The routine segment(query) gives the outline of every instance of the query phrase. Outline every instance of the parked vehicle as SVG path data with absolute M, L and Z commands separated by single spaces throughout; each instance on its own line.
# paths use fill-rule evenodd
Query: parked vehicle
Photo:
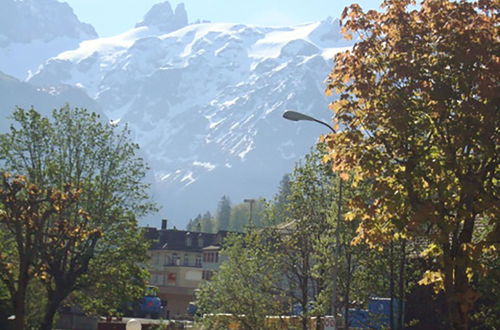
M 128 304 L 124 309 L 124 315 L 127 316 L 143 318 L 150 318 L 157 319 L 162 314 L 163 308 L 160 298 L 158 296 L 158 287 L 149 285 L 146 289 L 144 296 L 137 301 L 133 303 Z
M 187 312 L 186 310 L 188 316 L 193 317 L 195 316 L 197 311 L 197 307 L 195 303 L 196 302 L 190 302 L 188 305 L 187 310 Z
M 356 328 L 385 329 L 390 327 L 390 298 L 374 297 L 370 297 L 368 304 L 368 309 L 349 309 L 349 326 Z M 399 303 L 397 299 L 393 299 L 394 317 L 397 315 Z

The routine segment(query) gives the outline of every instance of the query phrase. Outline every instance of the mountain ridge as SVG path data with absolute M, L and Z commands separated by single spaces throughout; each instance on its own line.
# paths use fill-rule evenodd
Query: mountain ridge
M 165 209 L 161 212 L 180 227 L 197 214 L 212 208 L 222 195 L 229 195 L 233 201 L 255 197 L 271 197 L 275 192 L 282 175 L 291 170 L 295 162 L 307 152 L 324 129 L 306 123 L 295 125 L 282 119 L 280 114 L 290 107 L 328 121 L 329 113 L 327 106 L 330 101 L 324 94 L 324 81 L 331 68 L 331 59 L 335 53 L 351 46 L 352 42 L 343 40 L 340 35 L 339 20 L 331 19 L 289 27 L 266 27 L 227 23 L 205 23 L 189 24 L 170 31 L 150 17 L 163 17 L 168 21 L 176 18 L 169 5 L 164 4 L 158 7 L 165 12 L 155 14 L 153 6 L 142 21 L 156 24 L 142 24 L 117 36 L 84 41 L 76 48 L 61 53 L 45 62 L 29 79 L 30 83 L 39 86 L 70 85 L 86 91 L 101 107 L 106 115 L 115 122 L 128 123 L 150 164 L 155 178 L 153 196 Z
M 19 79 L 23 80 L 29 75 L 29 71 L 35 71 L 39 65 L 49 58 L 54 56 L 63 51 L 77 47 L 81 41 L 99 37 L 92 25 L 80 22 L 68 3 L 52 0 L 25 0 L 21 1 L 11 0 L 2 0 L 2 10 L 0 10 L 0 70 Z

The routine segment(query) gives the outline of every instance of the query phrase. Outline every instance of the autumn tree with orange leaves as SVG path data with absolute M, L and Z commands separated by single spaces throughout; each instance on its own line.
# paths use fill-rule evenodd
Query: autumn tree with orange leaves
M 365 13 L 357 4 L 346 8 L 343 14 L 343 31 L 347 37 L 358 40 L 352 49 L 336 55 L 333 69 L 328 79 L 327 94 L 336 93 L 340 97 L 330 105 L 339 132 L 327 137 L 334 170 L 351 173 L 356 181 L 371 179 L 374 198 L 369 201 L 355 198 L 350 201 L 350 211 L 344 218 L 361 220 L 354 243 L 365 242 L 372 246 L 380 246 L 389 241 L 400 238 L 417 240 L 427 246 L 421 256 L 434 261 L 433 268 L 426 272 L 420 283 L 433 285 L 436 291 L 444 291 L 447 303 L 449 328 L 468 329 L 470 311 L 478 295 L 470 284 L 477 277 L 487 276 L 488 270 L 481 258 L 489 254 L 497 257 L 499 230 L 500 125 L 499 106 L 500 87 L 499 1 L 490 0 L 468 1 L 427 0 L 418 4 L 409 0 L 385 0 L 381 12 L 371 10 Z
M 75 242 L 81 242 L 94 235 L 99 235 L 99 231 L 88 232 L 79 228 L 71 228 L 62 215 L 77 202 L 79 192 L 67 185 L 63 190 L 48 189 L 44 190 L 27 182 L 26 177 L 19 175 L 13 178 L 6 172 L 2 172 L 0 180 L 0 226 L 2 226 L 0 260 L 0 278 L 9 291 L 16 317 L 14 321 L 16 329 L 22 329 L 25 323 L 27 287 L 30 281 L 36 277 L 43 281 L 47 278 L 46 267 L 40 259 L 42 251 L 54 251 L 53 246 L 68 236 Z M 80 209 L 79 212 L 83 217 L 86 213 Z

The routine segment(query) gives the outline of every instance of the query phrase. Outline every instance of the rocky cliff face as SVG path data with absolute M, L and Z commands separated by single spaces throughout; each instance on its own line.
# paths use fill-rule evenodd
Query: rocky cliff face
M 30 79 L 30 83 L 40 86 L 67 84 L 84 90 L 99 104 L 110 119 L 130 125 L 153 170 L 155 183 L 154 198 L 164 206 L 162 213 L 181 226 L 198 213 L 212 208 L 224 193 L 237 202 L 245 198 L 272 196 L 283 174 L 291 170 L 295 162 L 307 152 L 321 133 L 327 133 L 321 126 L 308 123 L 292 123 L 281 118 L 282 112 L 290 107 L 325 120 L 330 119 L 323 83 L 331 68 L 331 60 L 335 53 L 351 45 L 339 35 L 339 21 L 329 18 L 324 21 L 290 27 L 266 27 L 219 23 L 187 24 L 187 17 L 183 6 L 179 4 L 174 13 L 167 1 L 154 6 L 134 29 L 112 38 L 100 38 L 82 42 L 78 48 L 61 53 L 47 61 Z
M 97 38 L 97 34 L 91 25 L 80 22 L 69 5 L 55 0 L 2 0 L 0 14 L 0 70 L 21 79 L 27 78 L 29 70 L 34 70 L 47 59 L 65 50 L 76 48 L 80 41 Z
M 155 28 L 163 33 L 167 33 L 182 28 L 188 24 L 188 20 L 187 13 L 184 6 L 182 3 L 177 6 L 174 13 L 169 2 L 162 2 L 154 5 L 150 10 L 144 17 L 143 21 L 137 23 L 135 27 L 147 26 Z

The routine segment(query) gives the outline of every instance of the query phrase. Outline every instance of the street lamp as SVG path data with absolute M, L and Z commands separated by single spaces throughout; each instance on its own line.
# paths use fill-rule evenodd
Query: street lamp
M 336 131 L 328 124 L 324 122 L 310 116 L 291 110 L 286 110 L 283 114 L 283 118 L 293 121 L 312 121 L 323 125 L 327 127 L 334 133 L 336 133 Z
M 337 313 L 336 303 L 337 295 L 337 281 L 338 267 L 337 262 L 340 251 L 339 233 L 339 229 L 341 222 L 342 196 L 342 189 L 343 187 L 342 180 L 339 175 L 339 191 L 337 205 L 338 209 L 337 218 L 337 224 L 335 232 L 336 243 L 335 250 L 335 258 L 333 270 L 332 307 L 332 313 L 335 320 Z M 335 129 L 327 123 L 302 113 L 291 110 L 286 110 L 283 114 L 283 118 L 293 121 L 312 121 L 323 125 L 327 127 L 334 133 L 336 133 Z

